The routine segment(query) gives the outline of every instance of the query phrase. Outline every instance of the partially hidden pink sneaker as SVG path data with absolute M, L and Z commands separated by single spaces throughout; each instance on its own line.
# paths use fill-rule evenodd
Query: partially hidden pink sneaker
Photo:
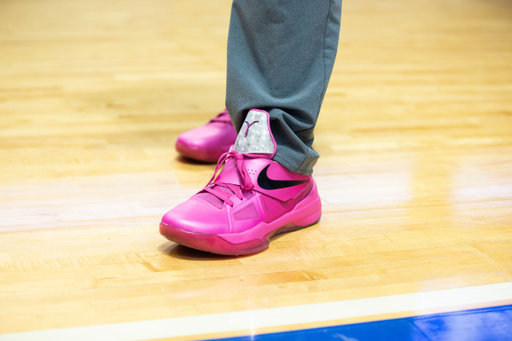
M 181 154 L 186 157 L 205 162 L 214 163 L 218 160 L 221 155 L 229 150 L 230 146 L 235 142 L 237 135 L 226 109 L 211 120 L 205 125 L 183 133 L 178 137 L 176 144 L 176 150 Z
M 248 114 L 236 141 L 234 148 L 222 155 L 212 178 L 205 188 L 183 203 L 175 207 L 164 215 L 160 224 L 160 233 L 169 239 L 183 245 L 200 250 L 223 255 L 241 255 L 259 252 L 267 248 L 270 240 L 274 235 L 292 231 L 312 225 L 321 218 L 321 203 L 313 177 L 293 173 L 271 159 L 275 155 L 276 145 L 270 129 L 268 112 L 252 109 Z M 225 165 L 219 175 L 214 178 L 222 165 Z

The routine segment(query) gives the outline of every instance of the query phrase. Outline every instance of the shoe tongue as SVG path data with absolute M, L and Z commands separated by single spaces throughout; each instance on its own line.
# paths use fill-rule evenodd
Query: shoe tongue
M 240 153 L 253 154 L 266 154 L 272 157 L 275 153 L 276 149 L 275 141 L 272 135 L 269 122 L 270 121 L 268 113 L 262 110 L 255 109 L 251 109 L 247 115 L 238 134 L 238 136 L 235 143 L 234 150 Z

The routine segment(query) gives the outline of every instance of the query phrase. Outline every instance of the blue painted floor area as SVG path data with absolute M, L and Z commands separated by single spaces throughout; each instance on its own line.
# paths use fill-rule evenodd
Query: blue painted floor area
M 360 341 L 496 341 L 512 341 L 512 305 L 503 306 L 446 313 L 362 323 L 276 333 L 221 339 L 216 340 L 244 341 L 253 340 L 271 341 L 276 340 L 315 340 Z

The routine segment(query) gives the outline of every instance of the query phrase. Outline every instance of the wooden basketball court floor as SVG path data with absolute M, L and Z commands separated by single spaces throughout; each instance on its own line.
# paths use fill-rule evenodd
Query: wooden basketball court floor
M 178 134 L 203 124 L 224 107 L 226 42 L 230 8 L 230 0 L 74 0 L 1 0 L 0 5 L 0 340 L 80 340 L 203 339 L 257 334 L 507 305 L 512 301 L 512 3 L 507 0 L 365 0 L 345 1 L 338 57 L 316 131 L 315 148 L 322 156 L 314 171 L 323 204 L 323 219 L 313 227 L 275 238 L 267 251 L 247 257 L 223 257 L 192 250 L 168 241 L 157 233 L 159 220 L 165 212 L 203 188 L 215 167 L 179 158 L 173 147 Z

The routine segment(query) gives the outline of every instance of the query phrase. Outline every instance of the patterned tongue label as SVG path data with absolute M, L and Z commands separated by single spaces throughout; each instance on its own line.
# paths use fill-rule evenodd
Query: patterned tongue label
M 253 109 L 249 111 L 236 139 L 234 150 L 240 153 L 270 154 L 274 154 L 275 150 L 275 144 L 274 144 L 269 125 L 269 117 L 267 112 Z

